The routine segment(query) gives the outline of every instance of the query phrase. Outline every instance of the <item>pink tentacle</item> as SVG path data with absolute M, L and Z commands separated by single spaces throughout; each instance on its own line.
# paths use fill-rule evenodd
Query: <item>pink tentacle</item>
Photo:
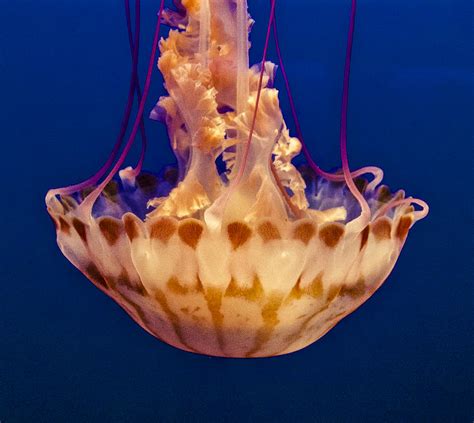
M 346 183 L 353 196 L 354 196 L 359 203 L 361 208 L 361 218 L 368 223 L 371 217 L 371 212 L 367 202 L 364 197 L 357 188 L 351 176 L 348 159 L 347 150 L 347 122 L 348 106 L 349 92 L 350 74 L 353 39 L 355 26 L 356 6 L 356 0 L 352 0 L 346 54 L 344 74 L 341 114 L 340 137 L 340 144 L 342 167 Z
M 244 174 L 245 168 L 248 158 L 250 152 L 250 148 L 255 127 L 258 110 L 261 94 L 263 82 L 263 78 L 265 70 L 265 64 L 268 50 L 273 18 L 274 20 L 274 15 L 276 0 L 271 0 L 271 8 L 269 20 L 267 26 L 266 37 L 262 57 L 260 74 L 256 100 L 255 109 L 253 115 L 252 122 L 248 138 L 245 147 L 242 161 L 237 175 L 234 181 L 233 185 L 237 186 L 241 180 Z
M 130 49 L 132 58 L 132 68 L 127 101 L 123 115 L 118 136 L 113 148 L 107 160 L 97 172 L 91 177 L 80 183 L 50 190 L 47 197 L 49 198 L 55 195 L 69 195 L 89 187 L 96 185 L 110 167 L 116 158 L 123 142 L 128 125 L 132 109 L 135 90 L 138 89 L 138 95 L 140 95 L 138 81 L 138 59 L 140 18 L 139 7 L 140 0 L 136 0 L 136 7 L 137 9 L 135 26 L 136 28 L 134 40 L 132 36 L 129 1 L 125 0 L 126 9 L 127 25 L 129 36 Z M 142 149 L 146 148 L 146 137 L 143 126 L 142 139 L 145 145 Z
M 134 52 L 139 52 L 140 32 L 141 23 L 140 22 L 140 13 L 141 9 L 140 4 L 140 0 L 135 0 L 135 41 L 134 39 L 131 24 L 131 20 L 129 0 L 125 0 L 126 13 L 127 27 L 130 49 L 132 53 L 132 61 Z M 148 142 L 146 134 L 144 119 L 142 118 L 140 125 L 140 131 L 142 142 L 142 146 L 139 159 L 135 167 L 132 171 L 132 175 L 136 177 L 141 172 L 146 152 Z M 142 94 L 139 80 L 138 69 L 138 55 L 135 72 L 135 82 L 138 106 L 141 102 Z
M 151 79 L 155 63 L 156 55 L 158 47 L 159 35 L 162 14 L 164 7 L 164 0 L 161 0 L 153 41 L 145 84 L 142 97 L 134 124 L 131 133 L 123 150 L 119 158 L 112 169 L 102 183 L 81 203 L 80 207 L 92 214 L 92 208 L 95 202 L 107 184 L 111 181 L 114 175 L 118 172 L 129 152 L 137 135 L 143 115 L 151 84 Z
M 297 113 L 294 99 L 285 66 L 281 50 L 279 39 L 277 23 L 277 18 L 276 13 L 273 22 L 273 32 L 277 56 L 282 74 L 289 101 L 292 115 L 295 125 L 297 135 L 302 145 L 303 153 L 309 165 L 316 174 L 329 180 L 335 182 L 341 182 L 346 180 L 343 174 L 332 174 L 321 169 L 312 158 L 306 143 L 304 139 L 301 127 Z M 373 191 L 381 182 L 383 178 L 383 170 L 374 166 L 366 166 L 351 173 L 352 179 L 367 174 L 372 174 L 374 178 L 367 186 L 367 191 Z

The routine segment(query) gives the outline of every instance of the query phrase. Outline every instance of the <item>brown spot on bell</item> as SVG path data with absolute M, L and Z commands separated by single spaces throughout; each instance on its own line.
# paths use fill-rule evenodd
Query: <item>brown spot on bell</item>
M 131 242 L 132 241 L 138 237 L 139 233 L 138 229 L 137 224 L 134 217 L 131 216 L 133 215 L 128 214 L 126 215 L 125 215 L 123 219 L 124 223 L 125 231 Z
M 73 219 L 72 223 L 74 228 L 78 234 L 85 244 L 87 244 L 87 236 L 86 227 L 84 223 L 77 218 L 73 218 Z
M 409 216 L 402 216 L 397 226 L 396 232 L 396 236 L 401 240 L 405 239 L 411 226 L 412 220 L 413 219 Z
M 381 240 L 390 239 L 391 235 L 391 226 L 390 221 L 386 218 L 380 218 L 375 221 L 372 225 L 372 232 L 377 240 Z
M 97 267 L 94 263 L 90 263 L 86 268 L 84 272 L 89 279 L 96 284 L 101 286 L 105 289 L 107 289 L 108 285 L 105 279 L 102 275 Z
M 293 234 L 294 238 L 300 240 L 305 244 L 307 245 L 312 238 L 313 238 L 316 233 L 316 229 L 312 223 L 307 222 L 301 224 L 296 227 Z
M 361 233 L 361 240 L 360 245 L 360 249 L 361 251 L 366 244 L 367 243 L 370 229 L 370 226 L 368 226 L 364 228 L 364 229 Z
M 237 284 L 237 283 L 233 278 L 231 281 L 225 292 L 225 297 L 241 297 L 251 302 L 258 302 L 262 300 L 264 296 L 264 291 L 260 281 L 257 276 L 255 276 L 251 287 L 243 287 Z
M 321 229 L 319 233 L 320 238 L 328 247 L 332 248 L 336 246 L 344 233 L 344 227 L 340 225 L 336 224 L 328 224 Z
M 203 231 L 203 224 L 195 220 L 186 220 L 179 226 L 178 233 L 182 241 L 188 245 L 192 248 L 195 249 L 199 241 Z
M 259 225 L 258 230 L 259 235 L 261 236 L 264 242 L 268 242 L 272 240 L 282 239 L 279 231 L 277 227 L 272 223 L 268 221 L 263 223 Z
M 105 218 L 99 221 L 99 227 L 102 234 L 107 241 L 109 245 L 113 246 L 117 242 L 122 232 L 123 227 L 121 222 L 115 219 L 109 218 Z
M 150 233 L 151 238 L 158 239 L 165 243 L 167 242 L 176 231 L 177 227 L 177 223 L 172 219 L 166 218 L 162 218 L 151 224 Z
M 252 233 L 251 229 L 245 223 L 241 222 L 234 222 L 229 224 L 227 228 L 228 235 L 231 242 L 234 250 L 238 249 L 241 246 L 247 242 L 250 237 Z

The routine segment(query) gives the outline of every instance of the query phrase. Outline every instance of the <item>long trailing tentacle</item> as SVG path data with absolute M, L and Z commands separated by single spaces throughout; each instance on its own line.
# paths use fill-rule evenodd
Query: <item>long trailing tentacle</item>
M 371 212 L 368 204 L 364 197 L 355 185 L 349 166 L 347 152 L 347 120 L 351 59 L 355 25 L 356 5 L 356 0 L 352 0 L 345 61 L 341 113 L 340 136 L 340 150 L 343 174 L 343 178 L 351 193 L 358 202 L 361 208 L 361 226 L 365 227 L 371 218 Z M 272 4 L 272 10 L 268 30 L 270 30 L 270 24 L 273 29 L 276 44 L 278 44 L 277 31 L 277 27 L 273 16 L 274 12 L 275 0 L 271 0 Z M 316 173 L 324 175 L 320 168 L 314 162 L 311 158 L 307 149 L 303 143 L 305 155 L 310 159 L 310 164 L 314 165 L 314 169 Z M 294 103 L 291 96 L 291 104 L 294 117 L 296 117 L 296 112 L 294 109 Z M 285 83 L 289 92 L 289 82 L 285 71 Z M 281 61 L 281 51 L 278 45 L 277 52 Z M 300 133 L 301 129 L 298 122 L 298 129 Z
M 140 0 L 136 0 L 135 19 L 135 36 L 132 31 L 129 0 L 125 0 L 125 6 L 127 25 L 132 62 L 132 67 L 129 87 L 128 96 L 119 131 L 116 141 L 106 161 L 103 165 L 94 175 L 80 183 L 68 186 L 50 190 L 48 194 L 48 198 L 56 195 L 69 195 L 87 188 L 96 185 L 110 167 L 116 158 L 121 147 L 127 130 L 131 114 L 135 92 L 136 91 L 140 102 L 141 95 L 138 76 L 138 60 L 139 48 L 140 26 Z M 142 164 L 147 142 L 145 130 L 143 122 L 141 128 L 142 142 L 143 140 L 141 157 L 134 171 L 137 175 L 141 169 Z
M 345 181 L 349 189 L 358 202 L 361 208 L 361 218 L 364 227 L 370 220 L 371 216 L 371 212 L 368 204 L 361 192 L 357 188 L 352 178 L 349 166 L 347 150 L 347 119 L 348 111 L 349 89 L 350 80 L 351 60 L 355 25 L 356 9 L 356 0 L 352 0 L 350 15 L 350 20 L 348 34 L 344 72 L 343 89 L 341 111 L 340 136 L 340 149 L 342 165 Z
M 131 17 L 129 0 L 125 0 L 125 6 L 128 36 L 131 54 L 132 54 L 132 61 L 135 65 L 135 83 L 138 107 L 141 101 L 142 95 L 138 71 L 138 59 L 140 38 L 140 34 L 141 20 L 140 22 L 141 13 L 140 0 L 135 0 L 135 36 L 134 38 L 131 23 Z M 136 176 L 141 172 L 146 152 L 148 142 L 147 139 L 145 125 L 143 116 L 140 125 L 140 133 L 142 141 L 142 146 L 139 159 L 136 166 L 133 170 L 133 174 Z M 136 62 L 134 58 L 135 53 L 137 57 Z
M 340 174 L 332 174 L 321 169 L 312 158 L 304 139 L 289 81 L 282 54 L 279 40 L 276 11 L 273 21 L 273 31 L 276 50 L 290 105 L 291 112 L 293 117 L 297 134 L 302 146 L 302 150 L 309 165 L 316 174 L 325 178 L 331 181 L 338 182 L 345 181 L 348 176 L 352 179 L 365 174 L 373 174 L 373 179 L 367 186 L 367 191 L 373 191 L 379 185 L 383 178 L 383 173 L 382 169 L 372 166 L 367 166 L 352 172 Z M 348 48 L 346 53 L 345 76 L 345 80 L 341 118 L 341 155 L 347 157 L 347 118 L 348 96 L 348 86 L 350 70 L 350 62 L 356 11 L 356 1 L 352 0 L 350 23 L 348 38 Z M 414 211 L 415 220 L 421 220 L 428 214 L 429 210 L 427 203 L 422 200 L 411 197 L 403 199 L 394 199 L 381 208 L 374 214 L 373 220 L 383 215 L 393 208 L 405 204 L 415 204 L 421 207 L 421 211 Z
M 303 135 L 296 109 L 296 107 L 289 80 L 281 51 L 277 22 L 277 15 L 275 10 L 275 16 L 273 22 L 273 33 L 276 51 L 288 98 L 292 115 L 295 125 L 297 135 L 302 145 L 303 153 L 309 165 L 316 174 L 334 182 L 346 181 L 343 174 L 334 174 L 325 171 L 320 168 L 313 159 L 305 141 Z M 356 178 L 365 174 L 373 174 L 373 180 L 367 185 L 367 190 L 372 191 L 379 185 L 383 178 L 383 170 L 374 166 L 367 166 L 352 172 L 351 174 L 352 178 Z
M 95 202 L 109 182 L 111 181 L 115 174 L 119 171 L 133 144 L 137 135 L 143 115 L 151 84 L 151 79 L 155 65 L 156 55 L 158 48 L 159 35 L 161 24 L 161 20 L 164 7 L 164 0 L 161 0 L 160 7 L 158 14 L 150 57 L 147 74 L 142 96 L 135 121 L 132 130 L 121 154 L 117 161 L 107 176 L 97 188 L 90 194 L 86 198 L 80 206 L 87 212 L 91 214 L 93 206 Z
M 243 157 L 236 177 L 233 183 L 234 186 L 237 186 L 241 181 L 244 174 L 246 164 L 249 156 L 252 139 L 255 128 L 256 121 L 261 94 L 263 82 L 263 78 L 265 71 L 265 63 L 266 61 L 269 43 L 276 2 L 276 0 L 271 0 L 271 9 L 269 19 L 267 26 L 265 42 L 262 56 L 258 87 L 256 99 L 255 108 L 253 115 L 252 121 L 248 138 L 245 145 L 244 150 Z

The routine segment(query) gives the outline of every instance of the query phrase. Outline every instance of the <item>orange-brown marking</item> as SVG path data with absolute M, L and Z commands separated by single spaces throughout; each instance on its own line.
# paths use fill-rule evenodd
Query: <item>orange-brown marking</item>
M 258 302 L 262 300 L 264 296 L 264 291 L 260 281 L 256 276 L 251 287 L 242 287 L 238 285 L 236 281 L 232 279 L 225 292 L 225 297 L 240 297 L 245 299 L 251 302 Z
M 360 249 L 361 251 L 366 244 L 367 243 L 370 229 L 370 226 L 368 226 L 364 228 L 364 229 L 361 233 L 361 240 L 360 245 Z
M 227 228 L 228 235 L 231 242 L 234 250 L 245 244 L 250 237 L 252 233 L 251 229 L 245 223 L 239 222 L 233 222 L 228 225 Z
M 349 287 L 350 286 L 343 285 L 339 293 L 339 295 L 344 296 L 350 296 L 350 297 L 355 299 L 361 297 L 365 294 L 366 290 L 365 280 L 361 277 L 354 285 Z
M 383 185 L 382 187 L 381 185 L 377 192 L 378 201 L 385 203 L 389 201 L 391 199 L 392 195 L 389 188 L 387 186 Z
M 178 295 L 185 295 L 189 292 L 189 288 L 186 286 L 180 284 L 178 279 L 175 277 L 171 277 L 168 282 L 167 285 L 168 289 L 174 293 Z
M 381 240 L 390 239 L 391 233 L 391 226 L 389 221 L 385 218 L 380 218 L 375 221 L 371 226 L 372 231 L 375 236 L 376 240 Z
M 84 272 L 89 279 L 96 284 L 99 285 L 105 289 L 108 289 L 108 285 L 107 282 L 100 272 L 96 265 L 94 263 L 90 263 L 86 268 Z
M 87 236 L 86 227 L 84 223 L 77 218 L 73 218 L 72 223 L 74 228 L 78 234 L 85 244 L 87 244 Z
M 116 282 L 117 285 L 121 285 L 126 287 L 131 290 L 139 294 L 144 297 L 148 295 L 148 293 L 143 285 L 139 279 L 138 283 L 133 283 L 130 278 L 125 268 L 123 268 L 121 273 L 117 279 Z
M 342 288 L 342 285 L 333 285 L 331 288 L 330 286 L 327 297 L 328 302 L 332 302 L 338 295 L 340 292 Z
M 163 310 L 172 326 L 179 341 L 184 346 L 188 349 L 192 351 L 196 352 L 196 350 L 189 346 L 184 340 L 184 339 L 180 322 L 178 315 L 173 312 L 170 307 L 167 301 L 166 295 L 160 290 L 156 288 L 155 293 L 155 297 L 159 304 Z
M 116 243 L 120 236 L 122 231 L 122 226 L 121 222 L 115 219 L 109 218 L 103 218 L 99 223 L 99 227 L 104 237 L 107 241 L 109 245 L 113 246 Z
M 70 226 L 68 222 L 62 217 L 59 217 L 59 229 L 66 234 L 70 234 Z
M 334 300 L 341 290 L 341 285 L 330 287 L 327 299 L 326 304 L 315 312 L 311 313 L 293 333 L 285 338 L 285 347 L 274 353 L 273 355 L 277 355 L 282 353 L 292 346 L 296 342 L 304 335 L 310 323 L 314 318 L 328 309 Z
M 199 241 L 203 231 L 203 227 L 201 223 L 193 220 L 184 221 L 179 227 L 178 233 L 182 241 L 188 245 L 192 248 L 195 249 Z
M 322 273 L 319 273 L 314 279 L 311 283 L 304 288 L 301 287 L 301 278 L 299 278 L 297 282 L 292 289 L 286 301 L 284 302 L 291 302 L 292 300 L 296 300 L 300 299 L 303 295 L 307 295 L 316 298 L 321 298 L 323 294 Z
M 150 230 L 150 234 L 151 238 L 158 239 L 165 243 L 167 242 L 176 231 L 177 227 L 177 223 L 173 220 L 168 218 L 162 218 L 152 224 Z
M 336 246 L 344 233 L 344 229 L 341 225 L 335 224 L 328 224 L 322 228 L 319 232 L 319 237 L 328 247 L 332 248 Z
M 259 235 L 261 236 L 264 242 L 268 242 L 272 240 L 282 239 L 279 231 L 277 227 L 272 223 L 268 221 L 259 225 L 258 230 Z
M 131 242 L 132 241 L 139 236 L 139 234 L 137 224 L 135 221 L 135 217 L 134 219 L 131 215 L 125 215 L 123 219 L 124 223 L 125 231 Z
M 316 229 L 312 223 L 307 222 L 299 225 L 294 229 L 293 237 L 296 239 L 300 240 L 305 244 L 307 245 L 312 238 L 313 238 L 316 233 Z
M 124 268 L 119 276 L 119 277 L 114 280 L 111 278 L 107 278 L 108 283 L 112 289 L 117 285 L 125 286 L 130 289 L 136 292 L 141 293 L 144 297 L 147 293 L 142 285 L 143 292 L 137 287 L 132 285 L 127 272 Z M 141 307 L 124 295 L 118 290 L 114 289 L 115 294 L 120 296 L 120 297 L 124 303 L 134 310 L 137 315 L 144 325 L 148 327 L 148 322 L 145 314 Z M 131 311 L 128 310 L 124 307 L 125 310 L 135 319 Z
M 410 216 L 405 216 L 401 217 L 397 226 L 396 232 L 396 236 L 401 240 L 404 240 L 407 235 L 410 228 L 411 227 L 412 219 Z
M 212 319 L 216 330 L 217 340 L 220 347 L 222 351 L 224 347 L 224 341 L 222 331 L 224 316 L 220 310 L 221 309 L 223 293 L 222 289 L 215 287 L 208 287 L 205 291 L 205 296 Z
M 274 329 L 279 324 L 278 311 L 282 303 L 284 297 L 279 292 L 273 292 L 268 295 L 268 301 L 264 306 L 261 313 L 263 320 L 263 327 L 258 332 L 256 336 L 255 343 L 251 350 L 247 352 L 246 357 L 251 357 L 261 350 L 261 349 L 269 340 Z
M 318 315 L 322 313 L 328 309 L 331 303 L 329 301 L 321 308 L 315 311 L 305 318 L 301 325 L 293 333 L 289 335 L 284 339 L 285 347 L 281 349 L 272 355 L 278 355 L 285 351 L 289 348 L 296 342 L 302 338 L 306 332 L 307 328 L 312 320 Z

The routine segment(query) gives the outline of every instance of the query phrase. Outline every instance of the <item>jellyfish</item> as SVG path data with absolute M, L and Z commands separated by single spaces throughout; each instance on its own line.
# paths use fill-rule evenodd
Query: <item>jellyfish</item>
M 249 66 L 249 34 L 253 26 L 246 0 L 175 0 L 175 9 L 165 9 L 161 0 L 145 84 L 141 87 L 137 71 L 140 35 L 140 0 L 136 0 L 133 23 L 129 0 L 124 0 L 132 64 L 128 98 L 119 135 L 108 159 L 96 174 L 80 184 L 50 190 L 46 197 L 47 209 L 56 227 L 58 245 L 66 258 L 107 295 L 117 302 L 142 328 L 165 343 L 190 352 L 223 357 L 266 357 L 291 353 L 312 344 L 367 300 L 383 284 L 393 268 L 413 224 L 428 215 L 427 203 L 381 184 L 383 173 L 379 168 L 369 166 L 351 172 L 347 154 L 347 116 L 351 57 L 357 1 L 351 1 L 343 85 L 340 140 L 341 169 L 331 173 L 320 168 L 312 158 L 305 143 L 280 48 L 274 0 L 271 0 L 262 61 Z M 143 118 L 156 59 L 167 91 L 148 112 L 151 119 L 165 124 L 177 164 L 152 173 L 142 170 L 147 141 Z M 279 93 L 274 85 L 278 66 L 267 59 L 269 43 L 274 41 L 278 64 L 288 96 L 297 134 L 291 134 L 279 105 Z M 142 144 L 140 158 L 134 167 L 123 165 L 139 132 Z M 128 138 L 124 140 L 135 98 L 139 108 Z M 302 152 L 307 164 L 296 167 L 293 159 Z M 161 24 L 170 28 L 166 38 L 159 39 Z

